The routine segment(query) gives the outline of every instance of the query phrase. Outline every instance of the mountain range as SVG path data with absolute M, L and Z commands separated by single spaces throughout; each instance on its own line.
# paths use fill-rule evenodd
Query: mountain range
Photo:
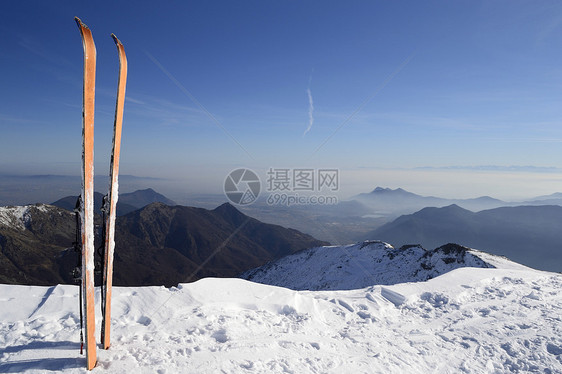
M 411 244 L 420 244 L 427 248 L 435 248 L 443 243 L 454 242 L 508 257 L 518 262 L 534 268 L 562 272 L 562 207 L 557 205 L 504 207 L 476 212 L 469 211 L 456 205 L 441 208 L 429 207 L 412 214 L 405 215 L 366 234 L 365 238 L 375 238 L 400 245 Z
M 138 210 L 117 218 L 114 283 L 118 285 L 176 285 L 180 282 L 193 281 L 206 276 L 230 277 L 252 268 L 302 249 L 326 244 L 298 231 L 264 223 L 244 215 L 231 205 L 225 204 L 211 210 L 179 206 L 168 206 L 162 203 L 153 203 Z M 51 205 L 38 204 L 29 206 L 9 207 L 0 207 L 0 283 L 45 285 L 74 283 L 72 272 L 78 261 L 78 255 L 71 247 L 76 238 L 75 230 L 76 220 L 74 213 Z M 96 248 L 100 247 L 100 219 L 99 215 L 96 227 Z M 96 261 L 100 262 L 99 254 Z
M 351 198 L 373 209 L 380 214 L 391 216 L 399 214 L 403 214 L 412 213 L 426 207 L 440 207 L 455 204 L 470 210 L 475 211 L 509 205 L 509 203 L 487 196 L 468 199 L 448 199 L 430 196 L 422 196 L 405 190 L 401 188 L 394 189 L 378 187 L 369 193 L 362 193 Z
M 377 187 L 373 191 L 355 196 L 349 200 L 342 200 L 334 205 L 271 206 L 259 201 L 249 206 L 239 207 L 243 212 L 262 221 L 293 228 L 312 235 L 317 238 L 337 245 L 364 240 L 377 239 L 385 239 L 377 236 L 376 229 L 397 219 L 401 216 L 413 214 L 427 207 L 434 207 L 438 208 L 454 205 L 473 212 L 504 207 L 536 206 L 537 215 L 547 205 L 557 205 L 562 206 L 562 193 L 556 193 L 545 196 L 540 196 L 524 201 L 504 201 L 486 196 L 470 199 L 448 199 L 437 197 L 419 195 L 400 188 L 394 189 Z M 434 248 L 448 242 L 456 242 L 463 243 L 464 237 L 450 236 L 446 238 L 442 237 L 423 245 L 427 248 Z M 526 223 L 522 220 L 521 227 L 526 227 L 524 235 L 532 235 L 532 222 Z M 487 241 L 485 235 L 479 243 L 487 248 L 496 243 Z M 497 225 L 502 225 L 501 212 L 509 214 L 510 210 L 504 210 L 498 213 Z M 404 243 L 400 238 L 392 237 L 391 242 Z M 491 232 L 496 223 L 489 221 Z M 557 261 L 562 264 L 562 254 Z M 550 226 L 546 231 L 557 228 Z M 525 238 L 526 243 L 531 242 Z M 541 254 L 541 249 L 536 251 Z
M 120 195 L 116 233 L 116 283 L 123 285 L 173 284 L 207 276 L 233 276 L 302 249 L 328 244 L 296 230 L 263 223 L 244 214 L 229 204 L 224 204 L 213 210 L 180 206 L 150 188 Z M 506 256 L 526 265 L 539 269 L 555 271 L 562 271 L 562 234 L 558 223 L 562 221 L 562 207 L 545 205 L 504 207 L 473 212 L 455 205 L 438 208 L 424 208 L 414 213 L 403 215 L 392 221 L 370 227 L 360 216 L 370 210 L 358 201 L 345 201 L 337 206 L 315 207 L 271 207 L 267 210 L 259 205 L 243 209 L 249 214 L 271 223 L 281 223 L 285 226 L 302 228 L 304 232 L 317 234 L 324 233 L 334 243 L 342 242 L 337 238 L 366 240 L 377 239 L 394 243 L 399 246 L 415 244 L 430 249 L 439 247 L 446 243 L 458 243 Z M 70 248 L 75 240 L 75 216 L 72 212 L 76 199 L 74 195 L 55 201 L 54 206 L 41 204 L 26 206 L 0 208 L 0 267 L 3 271 L 0 280 L 7 283 L 40 284 L 73 283 L 71 272 L 77 262 L 77 255 Z M 399 199 L 408 202 L 444 202 L 441 198 L 423 197 L 400 189 L 394 190 L 378 188 L 371 193 L 374 199 L 388 204 Z M 547 202 L 561 198 L 557 194 L 535 198 L 536 203 Z M 96 218 L 97 248 L 101 242 L 99 238 L 101 218 L 98 214 Z M 96 211 L 101 206 L 102 194 L 95 193 Z M 500 202 L 481 197 L 481 201 Z M 319 230 L 305 230 L 313 226 Z M 218 248 L 218 254 L 213 255 L 213 250 Z
M 401 188 L 393 189 L 381 187 L 376 187 L 373 191 L 353 196 L 351 199 L 359 202 L 372 209 L 374 213 L 396 218 L 397 215 L 410 214 L 427 207 L 445 207 L 453 204 L 474 212 L 501 207 L 529 205 L 535 206 L 542 205 L 562 205 L 562 193 L 554 193 L 550 195 L 540 196 L 533 198 L 520 201 L 504 201 L 488 196 L 466 199 L 452 199 L 430 196 L 422 196 L 405 190 Z

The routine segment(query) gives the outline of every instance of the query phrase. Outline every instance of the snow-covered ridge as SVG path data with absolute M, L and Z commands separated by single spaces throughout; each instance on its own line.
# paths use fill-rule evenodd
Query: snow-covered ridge
M 25 229 L 25 216 L 28 211 L 28 206 L 10 206 L 6 207 L 0 207 L 0 225 L 18 229 Z
M 388 285 L 401 283 L 425 281 L 461 267 L 526 269 L 523 265 L 519 265 L 504 258 L 453 244 L 448 244 L 434 250 L 426 250 L 418 245 L 408 246 L 397 249 L 389 244 L 378 241 L 368 241 L 364 242 L 343 246 L 330 246 L 314 248 L 298 252 L 244 273 L 240 277 L 254 282 L 284 287 L 296 290 L 342 290 L 357 289 L 375 285 Z
M 8 206 L 0 207 L 0 226 L 4 226 L 10 228 L 20 230 L 25 230 L 32 218 L 32 211 L 35 209 L 41 212 L 48 213 L 49 211 L 57 208 L 50 205 L 37 203 L 39 204 L 20 206 Z

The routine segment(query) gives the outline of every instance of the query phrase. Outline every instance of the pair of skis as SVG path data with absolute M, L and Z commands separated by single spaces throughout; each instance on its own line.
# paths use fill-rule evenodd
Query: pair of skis
M 93 210 L 94 182 L 93 154 L 95 85 L 96 63 L 96 50 L 91 31 L 79 18 L 75 17 L 82 38 L 84 53 L 83 117 L 82 138 L 82 184 L 80 213 L 81 219 L 81 247 L 82 255 L 81 288 L 85 313 L 86 351 L 87 369 L 92 370 L 96 364 L 95 316 L 94 279 L 94 214 Z M 101 339 L 104 349 L 108 349 L 110 344 L 111 300 L 113 265 L 115 220 L 118 195 L 118 179 L 121 133 L 127 72 L 127 61 L 123 45 L 113 33 L 112 36 L 118 49 L 119 61 L 119 75 L 114 125 L 113 145 L 110 166 L 110 181 L 108 195 L 103 208 L 106 213 L 104 246 L 105 246 L 103 262 L 102 311 Z

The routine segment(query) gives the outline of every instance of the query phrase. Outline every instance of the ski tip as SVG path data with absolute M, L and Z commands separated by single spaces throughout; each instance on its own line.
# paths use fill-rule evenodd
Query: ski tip
M 89 29 L 88 26 L 83 23 L 79 18 L 75 16 L 74 19 L 76 22 L 79 28 L 82 28 Z
M 122 44 L 118 38 L 117 38 L 115 34 L 112 33 L 111 36 L 113 39 L 116 45 L 122 45 Z

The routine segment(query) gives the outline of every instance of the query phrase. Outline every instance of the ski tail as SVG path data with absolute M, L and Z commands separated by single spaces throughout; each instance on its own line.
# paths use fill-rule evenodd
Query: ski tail
M 78 17 L 74 18 L 80 30 L 83 44 L 84 54 L 83 112 L 82 141 L 82 200 L 83 208 L 81 212 L 82 268 L 82 291 L 84 299 L 86 334 L 86 348 L 87 370 L 94 369 L 97 360 L 96 353 L 95 327 L 94 270 L 94 243 L 93 182 L 94 172 L 93 168 L 94 114 L 96 62 L 96 50 L 91 31 Z
M 128 66 L 124 46 L 113 33 L 112 37 L 118 49 L 119 63 L 119 73 L 114 125 L 113 146 L 110 165 L 110 181 L 109 190 L 104 209 L 106 214 L 105 227 L 105 239 L 104 264 L 102 293 L 104 294 L 102 300 L 102 312 L 103 318 L 101 330 L 101 338 L 104 349 L 108 349 L 110 345 L 111 307 L 111 303 L 113 276 L 113 263 L 115 243 L 114 237 L 115 227 L 116 212 L 118 197 L 118 179 L 122 126 L 126 83 Z

